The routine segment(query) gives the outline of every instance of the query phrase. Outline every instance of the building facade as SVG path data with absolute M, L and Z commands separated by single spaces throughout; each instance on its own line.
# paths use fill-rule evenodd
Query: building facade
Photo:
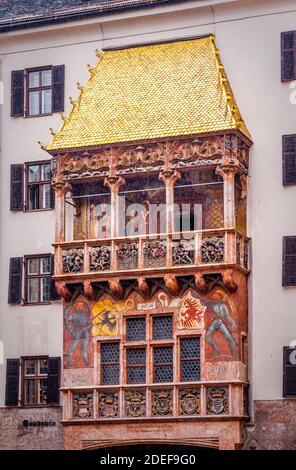
M 49 448 L 86 449 L 145 443 L 181 444 L 222 449 L 295 448 L 295 367 L 293 363 L 295 258 L 295 222 L 292 215 L 295 175 L 294 83 L 296 66 L 295 29 L 296 14 L 292 1 L 207 1 L 143 2 L 91 2 L 87 5 L 56 5 L 57 11 L 35 12 L 23 1 L 23 11 L 15 12 L 4 4 L 1 23 L 1 78 L 4 100 L 1 106 L 1 231 L 1 339 L 3 347 L 0 414 L 1 448 Z

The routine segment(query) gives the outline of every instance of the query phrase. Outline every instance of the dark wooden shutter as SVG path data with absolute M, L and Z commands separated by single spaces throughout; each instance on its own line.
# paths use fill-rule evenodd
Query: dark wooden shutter
M 24 114 L 24 70 L 11 71 L 11 117 L 22 117 Z
M 296 397 L 296 364 L 291 364 L 291 353 L 292 353 L 296 350 L 289 347 L 284 347 L 283 350 L 283 397 Z M 292 359 L 294 359 L 294 354 L 293 354 Z
M 18 406 L 19 388 L 19 377 L 20 359 L 7 359 L 6 378 L 6 383 L 5 406 Z
M 60 298 L 60 297 L 55 287 L 55 283 L 53 279 L 51 279 L 51 300 L 59 300 Z M 54 274 L 54 255 L 51 255 L 51 276 L 55 275 Z
M 23 164 L 13 164 L 10 168 L 10 211 L 23 211 L 23 192 L 24 172 L 24 168 Z
M 296 133 L 291 135 L 284 135 L 282 138 L 282 153 L 283 175 L 283 185 L 287 185 L 296 184 Z
M 296 236 L 288 236 L 283 238 L 283 258 L 282 281 L 282 286 L 296 286 Z
M 48 404 L 59 404 L 59 397 L 60 391 L 59 393 L 60 381 L 61 361 L 60 357 L 50 357 L 48 360 L 48 369 L 47 392 L 47 400 Z
M 64 84 L 65 72 L 65 68 L 64 64 L 59 66 L 55 66 L 53 67 L 52 76 L 52 112 L 60 112 L 64 111 Z
M 291 81 L 296 79 L 296 31 L 285 32 L 281 33 L 281 78 L 282 82 L 287 81 Z
M 16 258 L 10 258 L 9 278 L 8 301 L 9 304 L 21 304 L 22 282 L 22 271 L 23 257 L 18 257 Z

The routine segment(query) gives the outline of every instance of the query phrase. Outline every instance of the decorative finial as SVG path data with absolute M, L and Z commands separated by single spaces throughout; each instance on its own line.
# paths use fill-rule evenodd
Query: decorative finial
M 56 134 L 52 128 L 49 128 L 50 132 L 52 136 L 55 136 Z
M 62 112 L 58 113 L 60 114 L 62 120 L 65 121 L 66 119 L 66 118 Z
M 87 66 L 89 73 L 92 73 L 94 69 L 90 64 L 87 64 Z
M 76 82 L 76 87 L 81 91 L 82 91 L 82 87 L 80 83 L 78 82 Z
M 102 57 L 103 53 L 103 52 L 97 49 L 95 51 L 97 57 L 100 58 Z
M 43 145 L 41 141 L 38 141 L 38 143 L 40 147 L 42 150 L 46 150 L 46 146 L 44 144 Z
M 75 103 L 75 99 L 74 101 L 72 97 L 69 97 L 69 101 L 71 105 L 74 105 Z

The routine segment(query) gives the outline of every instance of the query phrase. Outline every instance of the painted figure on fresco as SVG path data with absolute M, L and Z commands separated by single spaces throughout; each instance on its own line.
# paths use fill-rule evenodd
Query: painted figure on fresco
M 215 356 L 221 355 L 219 347 L 214 337 L 215 333 L 219 331 L 225 339 L 229 347 L 233 357 L 237 357 L 237 346 L 234 338 L 232 333 L 236 331 L 236 326 L 234 321 L 230 314 L 229 309 L 225 301 L 227 300 L 229 301 L 228 297 L 222 290 L 216 290 L 212 295 L 212 300 L 204 302 L 213 320 L 207 330 L 205 337 L 206 341 L 211 345 L 214 351 Z
M 182 300 L 181 307 L 179 311 L 178 320 L 179 328 L 184 329 L 184 328 L 188 329 L 203 328 L 204 326 L 204 314 L 206 307 L 202 305 L 200 299 L 195 298 L 189 295 Z
M 66 358 L 67 366 L 71 366 L 73 354 L 79 349 L 83 363 L 86 367 L 88 364 L 89 341 L 92 327 L 92 320 L 91 320 L 89 307 L 87 303 L 82 301 L 78 301 L 65 308 L 64 312 L 65 318 L 65 328 L 68 334 L 71 339 L 68 347 L 66 350 Z
M 113 303 L 113 300 L 108 299 L 97 301 L 94 306 L 92 311 L 93 315 L 93 325 L 92 332 L 93 336 L 115 336 L 119 334 L 119 328 L 118 313 L 126 311 L 134 307 L 134 301 L 130 299 L 122 303 Z

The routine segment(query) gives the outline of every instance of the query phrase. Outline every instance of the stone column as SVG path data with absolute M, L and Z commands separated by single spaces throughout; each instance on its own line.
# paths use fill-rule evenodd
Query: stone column
M 125 182 L 124 178 L 117 176 L 110 176 L 105 178 L 104 185 L 110 189 L 111 195 L 111 238 L 115 238 L 118 234 L 119 218 L 119 189 Z
M 234 190 L 235 176 L 238 167 L 230 165 L 222 165 L 216 168 L 216 173 L 223 178 L 224 208 L 224 228 L 235 228 L 236 223 L 235 216 L 235 194 Z
M 166 191 L 166 232 L 170 235 L 174 230 L 174 226 L 173 222 L 174 218 L 174 184 L 181 176 L 179 172 L 175 170 L 163 170 L 159 175 L 159 179 L 165 183 Z
M 53 187 L 55 191 L 55 242 L 58 243 L 65 241 L 65 194 L 71 190 L 71 185 L 63 181 L 53 183 Z

